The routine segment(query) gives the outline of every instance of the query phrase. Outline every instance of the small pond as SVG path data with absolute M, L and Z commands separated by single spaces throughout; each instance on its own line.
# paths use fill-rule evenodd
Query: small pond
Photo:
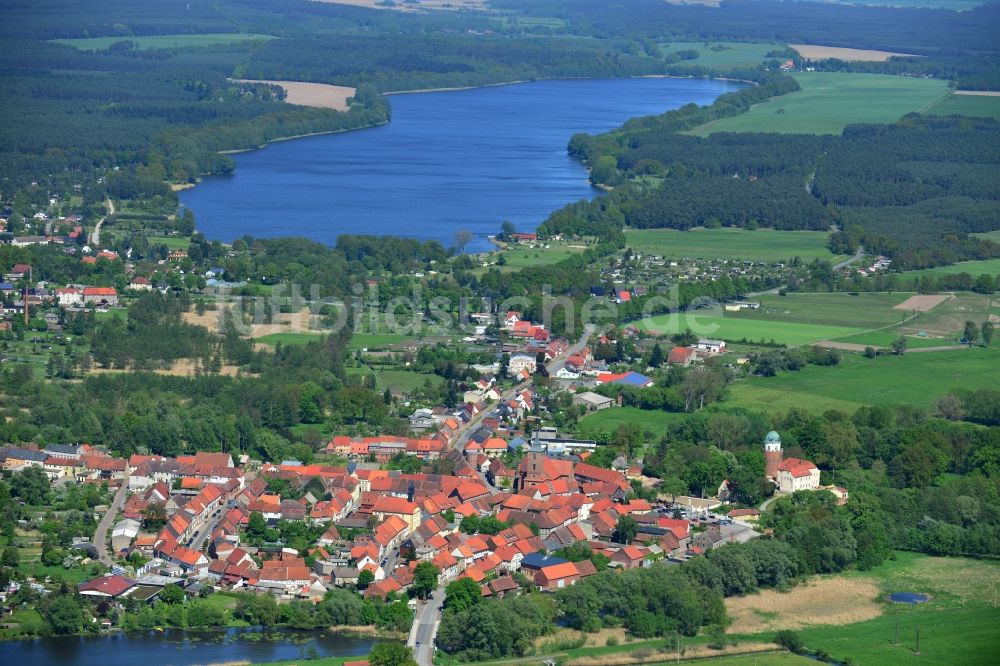
M 894 603 L 910 604 L 911 605 L 923 603 L 929 600 L 930 596 L 926 594 L 909 592 L 898 592 L 887 595 L 888 600 Z

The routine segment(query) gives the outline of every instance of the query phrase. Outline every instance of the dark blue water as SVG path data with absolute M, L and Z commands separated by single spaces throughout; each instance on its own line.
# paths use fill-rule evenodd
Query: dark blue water
M 904 592 L 896 592 L 898 593 L 893 593 L 888 596 L 889 600 L 896 603 L 910 604 L 912 605 L 926 602 L 928 600 L 928 596 L 924 594 Z
M 497 233 L 503 220 L 512 220 L 522 232 L 534 230 L 555 208 L 598 193 L 588 184 L 586 169 L 567 155 L 566 146 L 573 133 L 608 131 L 634 116 L 658 113 L 692 102 L 705 104 L 740 85 L 722 81 L 657 78 L 547 81 L 462 91 L 398 95 L 391 97 L 392 122 L 364 130 L 275 143 L 262 150 L 238 154 L 236 174 L 206 178 L 199 186 L 181 193 L 181 201 L 194 212 L 198 229 L 210 238 L 229 241 L 248 233 L 256 237 L 303 236 L 332 245 L 340 233 L 394 235 L 438 240 L 450 247 L 458 230 L 471 230 L 477 237 L 467 250 L 489 249 L 488 235 Z
M 122 633 L 90 637 L 53 637 L 28 641 L 0 641 L 0 664 L 21 666 L 55 664 L 62 666 L 182 666 L 243 661 L 262 662 L 297 659 L 307 656 L 356 656 L 369 654 L 373 640 L 329 633 L 325 631 L 305 632 L 275 629 L 268 640 L 247 640 L 244 636 L 261 632 L 254 629 L 229 629 L 203 632 L 168 630 L 164 632 Z

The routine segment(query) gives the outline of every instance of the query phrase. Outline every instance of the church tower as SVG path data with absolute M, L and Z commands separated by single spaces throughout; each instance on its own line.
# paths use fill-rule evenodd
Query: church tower
M 768 479 L 776 480 L 778 475 L 779 467 L 783 459 L 783 454 L 781 446 L 781 439 L 777 432 L 771 431 L 766 435 L 764 443 L 765 461 L 765 474 Z

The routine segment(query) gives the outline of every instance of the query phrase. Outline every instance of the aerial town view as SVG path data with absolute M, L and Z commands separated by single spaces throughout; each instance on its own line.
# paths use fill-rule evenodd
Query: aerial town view
M 1000 259 L 1000 0 L 6 0 L 0 17 L 0 664 L 75 666 L 567 666 L 701 664 L 708 666 L 1000 665 L 1000 443 Z

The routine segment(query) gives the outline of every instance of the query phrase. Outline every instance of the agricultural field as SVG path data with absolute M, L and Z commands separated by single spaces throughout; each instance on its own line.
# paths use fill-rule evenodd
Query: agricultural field
M 699 57 L 693 60 L 686 60 L 676 64 L 681 66 L 686 65 L 719 68 L 752 68 L 764 62 L 767 52 L 782 48 L 782 45 L 770 43 L 736 42 L 712 42 L 671 42 L 659 45 L 661 52 L 666 55 L 684 50 L 693 50 L 698 51 Z
M 625 232 L 627 245 L 637 252 L 671 258 L 736 259 L 758 262 L 774 262 L 785 261 L 797 256 L 806 261 L 817 259 L 832 259 L 833 255 L 826 246 L 828 236 L 826 232 L 726 229 L 713 229 L 698 228 L 689 230 L 661 229 L 630 229 Z
M 996 378 L 993 368 L 1000 367 L 1000 349 L 995 347 L 924 353 L 911 352 L 901 356 L 886 356 L 875 359 L 864 358 L 859 354 L 845 354 L 837 367 L 808 366 L 797 372 L 785 372 L 770 378 L 755 377 L 735 382 L 730 389 L 730 403 L 770 412 L 785 411 L 792 407 L 821 411 L 828 409 L 853 411 L 862 405 L 873 404 L 931 406 L 936 399 L 954 389 L 996 388 Z
M 949 93 L 948 82 L 941 80 L 870 74 L 817 72 L 801 72 L 793 75 L 801 86 L 802 90 L 770 99 L 751 108 L 747 113 L 710 122 L 696 128 L 690 133 L 702 136 L 721 131 L 738 132 L 764 132 L 838 134 L 848 125 L 854 123 L 890 123 L 911 112 L 924 112 Z
M 907 278 L 918 277 L 925 275 L 937 276 L 946 275 L 954 275 L 962 273 L 967 273 L 973 276 L 974 278 L 982 274 L 989 274 L 993 276 L 1000 275 L 1000 259 L 989 259 L 985 260 L 961 262 L 945 266 L 938 266 L 930 268 L 904 272 L 902 276 Z M 996 240 L 989 234 L 980 234 L 979 236 Z M 994 235 L 999 232 L 990 232 Z
M 863 332 L 863 328 L 826 324 L 813 324 L 755 319 L 733 313 L 717 314 L 694 312 L 690 313 L 669 314 L 642 320 L 637 326 L 652 334 L 671 335 L 689 329 L 700 337 L 705 337 L 736 341 L 743 340 L 768 343 L 773 342 L 790 346 L 806 345 L 822 340 L 852 335 Z
M 986 320 L 992 314 L 1000 314 L 1000 308 L 995 300 L 989 296 L 967 292 L 961 292 L 941 303 L 929 311 L 919 313 L 905 323 L 891 329 L 892 332 L 901 333 L 905 335 L 916 335 L 922 332 L 929 336 L 947 340 L 953 338 L 963 330 L 965 322 L 970 320 L 978 324 Z
M 726 313 L 742 318 L 809 324 L 827 324 L 872 329 L 899 323 L 908 313 L 893 309 L 908 298 L 908 293 L 861 293 L 856 295 L 840 292 L 836 293 L 790 293 L 785 296 L 766 294 L 752 300 L 761 303 L 760 310 L 743 310 L 737 313 Z
M 94 51 L 106 49 L 116 43 L 124 41 L 131 41 L 136 49 L 146 50 L 201 47 L 220 44 L 230 44 L 253 40 L 268 40 L 276 38 L 270 35 L 246 33 L 206 33 L 204 34 L 137 36 L 119 36 L 65 39 L 56 39 L 50 41 L 71 46 L 82 51 Z
M 927 110 L 927 115 L 937 115 L 941 116 L 958 115 L 973 117 L 989 117 L 1000 120 L 1000 96 L 972 95 L 959 95 L 951 94 L 942 99 Z
M 835 339 L 830 342 L 848 345 L 871 346 L 878 348 L 888 349 L 900 336 L 899 331 L 872 331 Z M 926 337 L 914 335 L 904 335 L 908 349 L 931 348 L 951 345 L 954 341 L 949 338 L 933 337 Z
M 391 345 L 398 344 L 415 340 L 415 336 L 401 334 L 379 333 L 354 333 L 351 338 L 348 347 L 351 351 L 365 349 L 373 350 L 387 347 Z

